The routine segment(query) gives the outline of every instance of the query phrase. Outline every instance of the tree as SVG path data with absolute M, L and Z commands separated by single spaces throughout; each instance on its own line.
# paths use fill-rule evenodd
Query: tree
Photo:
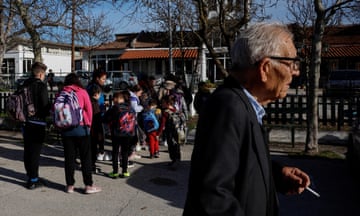
M 209 52 L 217 67 L 225 77 L 229 74 L 228 73 L 220 61 L 219 61 L 210 37 L 211 34 L 217 34 L 219 39 L 224 41 L 224 44 L 227 48 L 229 56 L 230 54 L 233 43 L 240 32 L 240 29 L 246 27 L 250 20 L 259 21 L 270 18 L 264 15 L 265 9 L 267 7 L 273 7 L 278 0 L 260 0 L 256 1 L 246 0 L 235 0 L 231 1 L 225 0 L 195 0 L 197 6 L 199 19 L 199 35 Z
M 14 0 L 14 2 L 17 12 L 20 17 L 25 30 L 29 36 L 34 54 L 35 61 L 42 61 L 41 50 L 41 45 L 42 41 L 41 39 L 46 37 L 59 40 L 62 42 L 70 42 L 68 41 L 64 41 L 64 33 L 71 32 L 72 56 L 72 72 L 75 68 L 74 60 L 75 44 L 75 38 L 78 32 L 85 33 L 83 32 L 88 30 L 76 24 L 81 23 L 82 20 L 87 19 L 85 11 L 109 1 L 105 0 L 74 0 L 70 1 L 44 0 Z M 98 30 L 105 26 L 105 25 L 98 26 Z M 108 29 L 107 25 L 104 29 Z
M 42 0 L 34 0 L 30 1 L 14 0 L 13 2 L 17 10 L 18 15 L 19 15 L 25 30 L 29 35 L 34 55 L 35 61 L 38 61 L 42 62 L 41 47 L 41 36 L 43 33 L 47 33 L 51 34 L 48 28 L 62 26 L 62 22 L 65 15 L 68 9 L 63 3 L 62 1 L 50 0 L 52 1 Z
M 92 51 L 105 42 L 112 39 L 113 31 L 113 27 L 104 23 L 105 18 L 106 14 L 102 13 L 95 15 L 91 13 L 87 13 L 82 19 L 80 19 L 75 28 L 77 32 L 75 39 L 78 44 L 86 47 L 86 48 L 89 53 L 88 58 L 89 64 L 91 61 Z
M 105 18 L 105 13 L 100 13 L 99 15 L 95 16 L 91 14 L 90 10 L 103 4 L 112 2 L 109 0 L 74 0 L 66 2 L 69 14 L 68 19 L 66 19 L 64 28 L 71 31 L 71 68 L 72 72 L 75 71 L 75 43 L 78 42 L 84 45 L 88 45 L 93 41 L 97 41 L 100 43 L 106 42 L 111 37 L 110 35 L 112 32 L 113 28 L 108 25 L 104 22 Z M 90 37 L 92 38 L 87 41 Z M 90 45 L 92 48 L 93 44 Z M 101 37 L 101 41 L 99 40 Z
M 359 6 L 359 1 L 349 0 L 337 0 L 324 2 L 321 0 L 308 1 L 302 0 L 300 1 L 292 1 L 288 3 L 288 8 L 293 18 L 302 28 L 302 33 L 307 39 L 306 33 L 309 26 L 313 26 L 311 38 L 309 41 L 309 47 L 304 47 L 310 51 L 310 60 L 310 64 L 308 74 L 308 93 L 307 104 L 308 108 L 307 115 L 307 130 L 305 151 L 310 153 L 319 151 L 318 140 L 318 97 L 315 91 L 319 88 L 320 69 L 321 63 L 322 43 L 325 27 L 328 25 L 340 23 L 345 17 L 346 12 L 356 11 Z M 305 46 L 307 46 L 307 41 L 305 41 Z
M 233 1 L 215 0 L 217 1 L 195 0 L 197 7 L 199 19 L 199 36 L 204 44 L 209 51 L 210 55 L 214 61 L 217 67 L 225 77 L 229 74 L 228 73 L 218 58 L 213 46 L 209 37 L 210 33 L 219 32 L 219 37 L 224 39 L 229 53 L 231 52 L 231 47 L 234 40 L 236 36 L 239 32 L 241 28 L 247 24 L 250 20 L 250 9 L 251 3 L 249 0 L 239 1 L 235 1 L 235 4 Z
M 216 40 L 221 41 L 221 45 L 227 47 L 229 54 L 233 42 L 239 33 L 241 28 L 246 26 L 252 17 L 256 20 L 262 20 L 266 18 L 263 14 L 265 6 L 272 7 L 277 0 L 259 0 L 255 1 L 245 0 L 235 0 L 231 1 L 225 0 L 163 0 L 159 1 L 155 0 L 143 0 L 131 1 L 125 0 L 120 5 L 122 6 L 127 3 L 134 9 L 130 14 L 135 17 L 136 10 L 140 10 L 144 7 L 150 9 L 150 19 L 145 22 L 158 22 L 162 28 L 167 29 L 167 21 L 169 18 L 168 14 L 164 6 L 169 2 L 171 2 L 174 13 L 172 13 L 171 19 L 179 22 L 173 23 L 176 27 L 172 26 L 173 30 L 189 29 L 190 30 L 197 35 L 201 42 L 205 45 L 216 65 L 225 77 L 228 73 L 218 58 L 216 50 L 214 49 L 213 38 L 215 34 Z M 198 46 L 201 48 L 202 44 Z
M 129 13 L 128 17 L 132 19 L 138 13 L 142 13 L 145 7 L 147 15 L 145 19 L 143 19 L 143 23 L 156 23 L 160 28 L 169 33 L 168 38 L 169 46 L 175 45 L 182 49 L 185 44 L 185 35 L 188 31 L 193 29 L 197 24 L 197 19 L 195 13 L 195 7 L 192 0 L 141 0 L 136 3 L 132 1 L 125 1 L 119 5 L 119 9 L 125 6 L 124 2 L 127 4 L 132 5 L 133 11 Z
M 15 6 L 13 1 L 9 0 L 0 0 L 0 65 L 4 64 L 3 63 L 4 56 L 7 50 L 12 48 L 17 42 L 21 41 L 22 40 L 18 37 L 25 33 L 25 31 L 21 25 L 19 25 L 19 18 L 17 15 Z
M 14 15 L 15 17 L 12 1 L 4 0 L 0 0 L 0 65 L 2 65 L 4 56 L 7 50 L 8 44 L 10 44 L 11 38 L 12 38 L 11 34 L 13 33 L 14 22 Z

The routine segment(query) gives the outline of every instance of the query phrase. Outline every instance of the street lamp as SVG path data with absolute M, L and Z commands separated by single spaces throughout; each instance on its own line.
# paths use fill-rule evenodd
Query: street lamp
M 171 11 L 171 0 L 168 0 L 168 18 L 169 34 L 169 69 L 171 74 L 175 73 L 174 72 L 173 70 L 173 66 L 172 49 L 172 28 Z

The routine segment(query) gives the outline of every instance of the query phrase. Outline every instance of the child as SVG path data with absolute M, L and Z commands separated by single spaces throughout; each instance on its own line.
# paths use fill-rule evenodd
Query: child
M 162 114 L 160 127 L 158 133 L 158 137 L 164 132 L 167 141 L 169 154 L 170 158 L 172 162 L 168 164 L 172 169 L 176 170 L 182 156 L 181 155 L 179 141 L 179 136 L 178 132 L 184 124 L 185 118 L 182 112 L 177 111 L 174 105 L 175 101 L 174 97 L 170 95 L 167 95 L 162 98 L 161 103 L 163 110 Z
M 105 113 L 104 119 L 105 123 L 108 123 L 110 127 L 112 140 L 112 160 L 113 172 L 109 173 L 109 177 L 116 178 L 120 176 L 118 172 L 119 147 L 121 147 L 121 163 L 122 173 L 121 177 L 125 178 L 130 176 L 130 174 L 127 170 L 128 166 L 128 159 L 130 148 L 131 140 L 135 136 L 136 114 L 132 108 L 130 104 L 129 95 L 128 91 L 122 91 L 114 93 L 113 98 L 114 105 Z
M 97 159 L 97 154 L 99 149 L 97 148 L 99 142 L 101 142 L 99 135 L 99 131 L 102 130 L 102 120 L 100 108 L 98 101 L 102 90 L 99 86 L 95 86 L 89 90 L 88 93 L 90 94 L 90 98 L 93 112 L 93 120 L 92 122 L 90 134 L 91 138 L 91 151 L 92 167 L 92 171 L 96 173 L 98 171 L 96 167 L 95 163 Z
M 144 128 L 149 145 L 150 157 L 150 159 L 159 157 L 159 142 L 157 134 L 157 131 L 159 127 L 159 123 L 157 118 L 155 112 L 157 106 L 157 102 L 154 100 L 150 100 L 149 104 L 144 112 L 142 113 L 143 123 Z

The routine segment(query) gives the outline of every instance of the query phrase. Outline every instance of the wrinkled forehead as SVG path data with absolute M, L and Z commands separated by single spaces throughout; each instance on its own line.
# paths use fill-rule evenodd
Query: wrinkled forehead
M 285 33 L 282 34 L 278 36 L 281 38 L 281 42 L 278 51 L 280 56 L 292 57 L 296 57 L 297 55 L 297 51 L 292 38 L 291 35 L 289 35 Z

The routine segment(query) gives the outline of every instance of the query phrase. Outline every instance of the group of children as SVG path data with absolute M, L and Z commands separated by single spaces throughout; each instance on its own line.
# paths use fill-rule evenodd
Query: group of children
M 113 171 L 107 175 L 112 178 L 131 176 L 128 170 L 128 159 L 135 150 L 135 146 L 139 140 L 138 137 L 143 130 L 146 135 L 146 142 L 148 146 L 150 159 L 159 158 L 159 139 L 164 138 L 167 143 L 171 162 L 169 165 L 175 170 L 181 158 L 179 139 L 179 133 L 185 129 L 185 118 L 184 114 L 175 108 L 175 102 L 176 98 L 172 95 L 166 95 L 161 98 L 160 102 L 151 99 L 146 101 L 141 112 L 135 110 L 132 101 L 133 92 L 126 90 L 114 92 L 112 96 L 112 105 L 102 116 L 97 102 L 101 89 L 93 88 L 90 93 L 93 109 L 93 122 L 91 130 L 92 137 L 94 141 L 92 145 L 96 145 L 96 133 L 92 132 L 98 130 L 101 124 L 107 124 L 110 130 L 112 143 L 112 165 Z M 95 168 L 96 154 L 96 147 L 94 147 L 92 158 L 93 166 Z M 119 158 L 122 171 L 119 174 Z M 158 104 L 161 104 L 159 109 Z

